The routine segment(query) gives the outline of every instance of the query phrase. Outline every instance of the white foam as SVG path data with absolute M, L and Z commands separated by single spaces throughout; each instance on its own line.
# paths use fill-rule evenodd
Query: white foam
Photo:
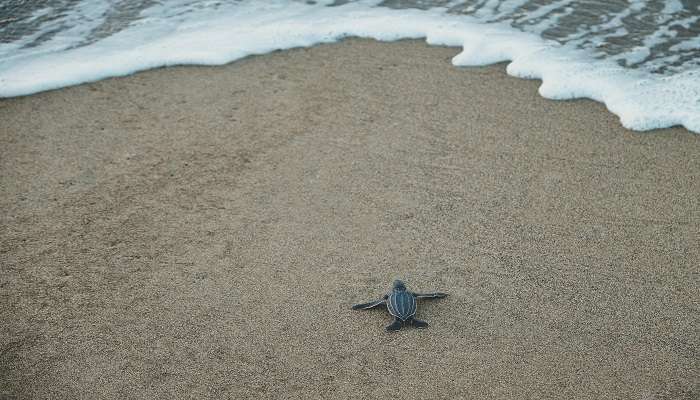
M 595 60 L 586 52 L 544 40 L 537 35 L 516 30 L 505 24 L 485 24 L 473 18 L 445 14 L 444 10 L 395 10 L 373 7 L 375 2 L 363 2 L 331 7 L 284 1 L 264 2 L 251 1 L 217 9 L 192 7 L 190 2 L 184 1 L 178 5 L 157 6 L 145 11 L 140 20 L 121 32 L 87 46 L 70 49 L 73 38 L 59 38 L 35 50 L 18 51 L 10 57 L 6 52 L 0 60 L 0 97 L 19 96 L 163 66 L 188 64 L 221 65 L 249 55 L 336 41 L 349 36 L 365 37 L 385 41 L 410 38 L 425 38 L 429 44 L 458 46 L 464 49 L 452 60 L 455 66 L 473 66 L 511 60 L 506 72 L 516 77 L 541 79 L 540 95 L 553 99 L 589 98 L 605 103 L 609 110 L 619 116 L 624 127 L 639 131 L 681 125 L 700 134 L 700 75 L 696 70 L 665 77 L 655 76 L 645 72 L 626 69 L 610 61 Z M 643 48 L 626 56 L 635 61 L 648 55 Z M 629 8 L 639 7 L 636 1 Z
M 665 14 L 673 14 L 679 12 L 683 10 L 683 5 L 681 1 L 679 0 L 666 0 L 664 8 L 662 9 L 662 13 Z

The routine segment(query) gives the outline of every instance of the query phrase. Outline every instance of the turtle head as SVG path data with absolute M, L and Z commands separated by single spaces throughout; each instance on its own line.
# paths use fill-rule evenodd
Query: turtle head
M 406 290 L 406 287 L 404 283 L 400 280 L 395 280 L 393 283 L 393 290 L 404 291 Z

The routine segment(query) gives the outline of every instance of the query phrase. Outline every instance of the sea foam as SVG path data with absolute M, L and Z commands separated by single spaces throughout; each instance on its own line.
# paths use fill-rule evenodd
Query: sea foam
M 333 42 L 348 37 L 370 38 L 382 41 L 424 38 L 429 44 L 461 47 L 462 51 L 452 59 L 454 66 L 476 66 L 508 61 L 507 72 L 512 76 L 529 79 L 541 79 L 540 94 L 549 99 L 589 98 L 604 103 L 610 111 L 618 116 L 625 127 L 640 131 L 679 125 L 700 134 L 700 70 L 691 70 L 668 76 L 655 75 L 644 71 L 625 68 L 610 60 L 599 60 L 582 50 L 546 40 L 535 34 L 518 30 L 505 23 L 485 23 L 469 16 L 448 14 L 442 9 L 421 10 L 409 9 L 398 10 L 376 7 L 376 2 L 361 2 L 329 7 L 324 4 L 308 4 L 287 1 L 263 2 L 248 1 L 227 9 L 192 9 L 186 1 L 179 7 L 155 6 L 143 11 L 139 21 L 113 35 L 86 45 L 76 46 L 71 37 L 62 37 L 35 49 L 20 49 L 16 43 L 0 46 L 0 96 L 9 98 L 164 66 L 181 65 L 221 65 L 244 57 L 273 51 Z

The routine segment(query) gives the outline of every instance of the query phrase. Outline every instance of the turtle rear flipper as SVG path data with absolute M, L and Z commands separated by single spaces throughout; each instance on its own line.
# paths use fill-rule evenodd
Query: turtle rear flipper
M 361 310 L 370 309 L 385 304 L 385 300 L 384 299 L 371 302 L 360 304 L 353 305 L 352 308 L 354 310 Z
M 412 325 L 417 328 L 426 328 L 430 325 L 427 322 L 413 318 L 411 321 Z
M 399 318 L 395 318 L 394 322 L 386 327 L 386 330 L 389 331 L 396 331 L 400 330 L 403 324 L 403 323 Z

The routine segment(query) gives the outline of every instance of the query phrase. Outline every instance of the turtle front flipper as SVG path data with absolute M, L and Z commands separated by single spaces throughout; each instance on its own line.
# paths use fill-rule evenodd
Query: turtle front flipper
M 414 293 L 415 297 L 420 299 L 421 298 L 442 298 L 447 297 L 447 293 L 438 292 L 434 292 L 436 293 L 427 293 L 423 294 L 419 293 Z
M 352 308 L 354 310 L 364 310 L 374 308 L 379 306 L 385 304 L 385 300 L 381 299 L 376 301 L 360 304 L 353 305 Z
M 394 322 L 386 327 L 385 329 L 388 331 L 396 331 L 400 330 L 403 324 L 403 323 L 399 318 L 395 318 Z

